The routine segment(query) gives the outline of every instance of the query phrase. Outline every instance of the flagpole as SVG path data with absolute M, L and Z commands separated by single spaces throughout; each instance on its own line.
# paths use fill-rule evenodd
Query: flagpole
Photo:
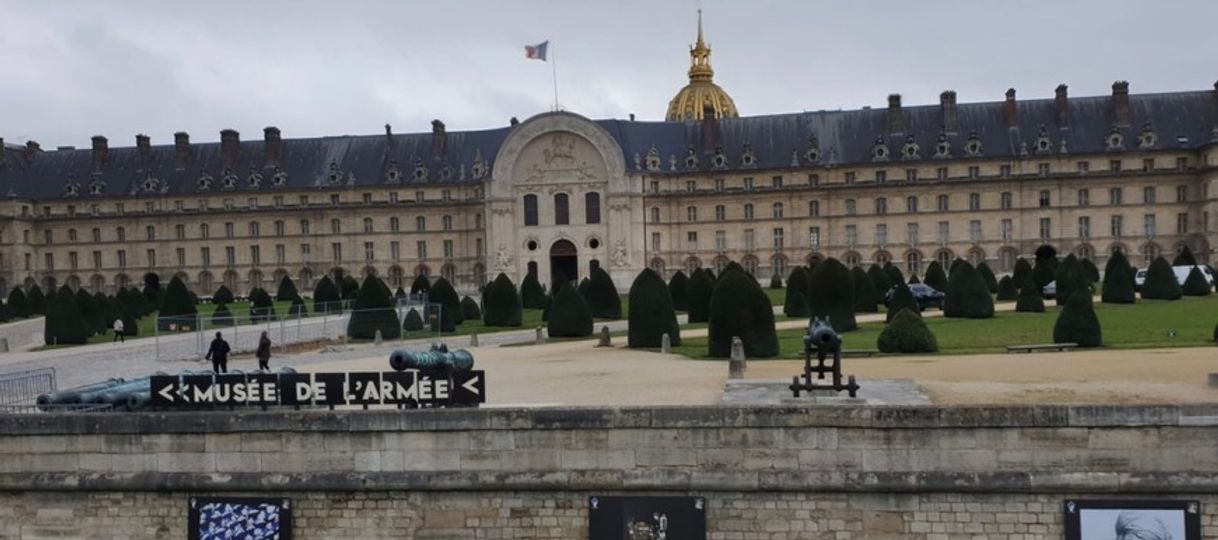
M 551 42 L 549 54 L 551 59 L 553 85 L 554 97 L 554 110 L 559 111 L 558 87 L 557 83 L 556 66 L 556 56 L 554 53 L 553 43 Z

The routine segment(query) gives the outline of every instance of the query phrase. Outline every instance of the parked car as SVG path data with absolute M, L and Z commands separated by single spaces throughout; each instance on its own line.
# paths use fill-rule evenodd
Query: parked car
M 925 284 L 920 283 L 908 285 L 921 310 L 931 307 L 942 309 L 945 294 Z M 888 306 L 895 292 L 896 288 L 895 286 L 885 293 L 883 301 L 885 306 Z
M 1172 266 L 1174 275 L 1182 287 L 1194 266 L 1188 265 Z M 1135 290 L 1140 292 L 1144 283 L 1148 269 L 1144 268 L 1137 270 L 1135 274 Z M 1204 265 L 1197 265 L 1205 278 L 1212 287 L 1215 281 L 1214 275 L 1209 267 Z
M 1045 299 L 1056 299 L 1056 281 L 1052 281 L 1042 288 L 1042 297 Z

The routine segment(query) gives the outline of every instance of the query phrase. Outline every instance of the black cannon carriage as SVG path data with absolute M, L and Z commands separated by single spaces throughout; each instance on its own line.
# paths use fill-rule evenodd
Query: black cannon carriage
M 808 332 L 804 337 L 805 348 L 804 353 L 805 364 L 803 374 L 794 376 L 790 389 L 798 399 L 801 392 L 811 392 L 819 390 L 830 390 L 836 392 L 847 391 L 850 397 L 856 397 L 859 387 L 853 375 L 848 375 L 844 384 L 841 368 L 842 338 L 832 327 L 828 318 L 824 320 L 817 318 L 810 323 Z M 827 374 L 832 374 L 832 381 L 820 385 L 812 381 L 814 372 L 817 380 L 824 380 Z M 817 364 L 812 366 L 813 354 L 816 356 Z

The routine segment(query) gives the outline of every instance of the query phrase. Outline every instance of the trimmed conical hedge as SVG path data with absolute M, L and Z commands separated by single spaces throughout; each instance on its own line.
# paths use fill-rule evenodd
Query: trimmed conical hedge
M 608 273 L 599 267 L 595 267 L 591 272 L 586 293 L 586 298 L 594 318 L 607 319 L 621 319 L 621 300 L 616 287 Z
M 923 283 L 941 292 L 946 291 L 948 284 L 948 278 L 938 260 L 931 262 L 924 273 L 923 278 Z
M 1076 291 L 1084 291 L 1090 295 L 1090 281 L 1085 269 L 1074 254 L 1070 254 L 1058 264 L 1055 273 L 1056 301 L 1057 305 L 1063 305 L 1067 299 Z
M 913 353 L 936 352 L 938 348 L 937 340 L 920 316 L 906 308 L 899 311 L 881 332 L 877 339 L 877 349 L 883 353 Z
M 888 274 L 878 265 L 874 264 L 865 272 L 872 283 L 872 289 L 877 299 L 882 299 L 887 292 L 893 286 Z M 858 292 L 856 288 L 856 303 L 858 299 L 857 296 Z
M 339 283 L 340 295 L 342 300 L 349 305 L 357 298 L 361 283 L 349 274 L 348 275 L 344 275 Z
M 341 299 L 337 288 L 328 275 L 322 277 L 318 282 L 314 289 L 313 302 L 314 300 L 313 313 L 342 313 L 343 309 Z
M 649 268 L 645 268 L 634 280 L 629 292 L 628 325 L 628 348 L 655 348 L 661 346 L 662 335 L 668 333 L 672 347 L 680 344 L 680 331 L 668 286 L 658 274 Z
M 593 331 L 593 316 L 590 308 L 585 300 L 569 282 L 564 281 L 558 285 L 559 289 L 555 292 L 547 323 L 547 329 L 549 337 L 584 337 L 591 336 Z
M 271 321 L 276 319 L 276 314 L 274 308 L 274 302 L 269 293 L 265 290 L 259 287 L 252 290 L 249 295 L 250 303 L 250 319 L 252 323 L 257 323 Z
M 383 339 L 398 339 L 401 334 L 401 326 L 395 307 L 395 302 L 386 288 L 379 283 L 374 277 L 369 276 L 364 279 L 354 301 L 347 328 L 347 335 L 354 339 L 375 339 L 378 329 Z
M 807 297 L 808 285 L 808 274 L 806 269 L 801 266 L 795 266 L 788 277 L 783 309 L 784 314 L 789 317 L 807 317 L 809 314 L 809 309 Z
M 688 278 L 683 271 L 678 270 L 672 277 L 667 285 L 671 297 L 674 309 L 681 311 L 688 311 L 689 307 L 689 303 L 687 295 L 687 290 Z
M 168 324 L 174 324 L 180 326 L 185 325 L 193 327 L 196 323 L 196 317 L 197 311 L 187 287 L 176 275 L 169 283 L 165 290 L 158 315 L 158 327 L 162 330 L 168 330 Z
M 986 285 L 989 292 L 993 294 L 998 292 L 998 283 L 995 275 L 989 266 L 984 260 L 976 268 L 978 273 L 982 278 Z
M 956 271 L 959 266 L 966 263 L 962 258 L 956 256 L 952 261 L 948 267 L 947 272 L 948 277 L 950 283 L 950 277 L 952 273 Z
M 445 278 L 441 277 L 432 284 L 429 293 L 429 303 L 441 304 L 441 312 L 439 317 L 432 320 L 432 331 L 453 332 L 456 326 L 464 320 L 463 313 L 460 303 L 460 298 L 449 282 Z
M 139 329 L 138 320 L 134 315 L 129 305 L 115 297 L 114 299 L 115 307 L 123 324 L 123 334 L 126 336 L 139 336 Z
M 1112 254 L 1107 262 L 1103 278 L 1102 291 L 1102 303 L 1134 303 L 1136 299 L 1136 293 L 1134 285 L 1134 273 L 1123 253 L 1117 251 Z
M 408 297 L 407 292 L 400 285 L 396 290 L 394 294 L 394 299 L 403 299 Z
M 84 344 L 87 340 L 90 333 L 84 317 L 79 308 L 75 295 L 65 285 L 55 296 L 48 308 L 48 312 L 44 321 L 44 342 L 49 345 L 60 344 Z
M 1141 291 L 1141 298 L 1148 299 L 1178 300 L 1182 296 L 1183 292 L 1171 266 L 1162 256 L 1156 258 L 1149 267 Z
M 1015 311 L 1020 312 L 1028 312 L 1039 313 L 1045 311 L 1045 307 L 1042 294 L 1042 289 L 1036 285 L 1033 279 L 1029 276 L 1025 280 L 1021 289 L 1020 289 Z
M 1016 260 L 1013 271 L 1012 278 L 1017 287 L 1022 287 L 1025 279 L 1030 278 L 1032 273 L 1032 265 L 1025 259 L 1021 257 Z
M 99 307 L 89 293 L 82 288 L 77 290 L 74 295 L 77 305 L 85 324 L 87 335 L 92 335 L 104 332 L 106 325 L 98 323 L 102 318 Z
M 967 263 L 961 263 L 950 277 L 943 306 L 943 313 L 945 317 L 954 318 L 989 318 L 994 316 L 994 307 L 993 300 L 984 281 L 973 266 Z
M 521 300 L 515 286 L 505 273 L 500 273 L 484 291 L 483 296 L 486 307 L 483 314 L 484 325 L 491 327 L 516 327 L 522 325 L 522 309 Z
M 1100 324 L 1093 307 L 1091 295 L 1085 291 L 1079 290 L 1074 292 L 1066 302 L 1058 316 L 1053 329 L 1053 342 L 1058 343 L 1076 343 L 1081 347 L 1098 347 L 1102 345 L 1102 332 Z
M 1101 281 L 1098 269 L 1094 263 L 1094 262 L 1086 258 L 1080 258 L 1080 262 L 1082 265 L 1084 270 L 1084 274 L 1087 278 L 1090 284 L 1093 284 Z
M 19 287 L 13 287 L 8 296 L 6 304 L 16 317 L 30 317 L 30 312 L 26 302 L 27 298 L 23 290 Z
M 1038 264 L 1041 260 L 1050 259 L 1057 259 L 1057 251 L 1055 247 L 1051 245 L 1046 244 L 1044 245 L 1038 246 L 1034 252 L 1035 259 Z
M 769 288 L 775 290 L 784 289 L 783 282 L 781 276 L 775 274 L 770 281 Z
M 294 318 L 298 318 L 306 316 L 306 307 L 303 298 L 297 294 L 292 300 L 289 310 L 289 317 Z
M 31 315 L 43 315 L 46 313 L 48 306 L 47 300 L 39 286 L 35 284 L 31 287 L 29 292 L 26 296 L 26 302 L 27 308 Z
M 422 317 L 416 309 L 410 308 L 406 315 L 403 322 L 403 330 L 411 332 L 423 330 L 425 325 Z
M 873 283 L 867 272 L 863 271 L 860 267 L 856 267 L 851 270 L 852 285 L 854 289 L 854 310 L 858 313 L 873 313 L 878 312 L 877 307 L 878 299 Z
M 886 315 L 886 322 L 891 322 L 896 314 L 904 310 L 920 316 L 920 307 L 908 285 L 902 283 L 897 285 L 892 297 L 889 302 Z
M 823 319 L 828 318 L 833 328 L 840 332 L 852 331 L 858 328 L 854 314 L 855 303 L 853 283 L 850 270 L 834 258 L 828 258 L 816 266 L 809 277 L 810 299 L 809 297 L 810 317 Z
M 431 287 L 431 283 L 428 277 L 423 274 L 417 274 L 413 280 L 410 289 L 410 294 L 413 295 L 421 293 L 425 293 L 429 291 Z
M 294 299 L 299 295 L 296 287 L 290 276 L 285 275 L 279 282 L 275 299 L 282 301 L 290 301 Z
M 1184 246 L 1180 252 L 1175 258 L 1172 263 L 1173 266 L 1196 266 L 1197 264 L 1196 258 L 1191 250 L 1188 246 Z
M 522 282 L 520 289 L 520 293 L 523 307 L 531 309 L 544 309 L 546 301 L 546 293 L 540 283 L 536 272 L 528 272 Z
M 916 284 L 921 284 L 922 282 L 918 277 L 917 275 L 911 274 L 909 278 L 908 283 L 909 285 Z
M 213 326 L 225 326 L 223 327 L 233 326 L 234 322 L 234 318 L 227 304 L 221 304 L 216 307 L 211 316 L 210 323 Z
M 707 322 L 709 317 L 709 305 L 714 286 L 714 282 L 706 271 L 698 267 L 691 275 L 686 288 L 688 303 L 688 323 Z
M 234 301 L 234 297 L 231 291 L 226 286 L 222 284 L 216 290 L 212 297 L 211 302 L 218 305 L 225 304 L 229 304 Z M 322 278 L 327 280 L 329 278 Z
M 1032 271 L 1032 277 L 1038 286 L 1043 288 L 1055 279 L 1057 269 L 1059 262 L 1057 258 L 1044 258 L 1042 259 L 1037 259 L 1036 263 Z
M 893 286 L 899 283 L 903 283 L 906 281 L 903 274 L 899 268 L 890 262 L 886 262 L 882 268 L 888 278 L 889 288 L 882 291 L 877 288 L 877 292 L 883 295 Z
M 708 357 L 730 358 L 732 337 L 741 337 L 746 358 L 765 358 L 777 356 L 779 351 L 772 306 L 767 295 L 746 273 L 738 271 L 725 271 L 714 287 L 710 305 L 710 318 L 708 326 Z
M 1011 276 L 1005 276 L 998 281 L 996 300 L 1001 301 L 1015 301 L 1018 297 L 1018 290 Z
M 144 286 L 142 292 L 152 305 L 154 311 L 160 309 L 163 298 L 163 294 L 160 276 L 155 272 L 146 272 L 143 277 L 143 282 Z
M 1211 292 L 1211 286 L 1198 266 L 1193 266 L 1188 275 L 1182 289 L 1183 294 L 1189 296 L 1208 296 Z
M 461 306 L 465 320 L 480 320 L 482 317 L 480 308 L 477 301 L 468 296 L 464 296 L 461 301 Z

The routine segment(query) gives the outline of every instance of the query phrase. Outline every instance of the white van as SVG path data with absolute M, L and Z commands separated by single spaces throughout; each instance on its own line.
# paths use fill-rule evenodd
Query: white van
M 1194 266 L 1186 265 L 1172 267 L 1177 280 L 1182 287 L 1191 271 Z M 1135 274 L 1135 289 L 1140 291 L 1143 285 L 1148 269 L 1138 269 Z M 1197 266 L 1212 288 L 1214 284 L 1214 277 L 1210 269 L 1206 266 L 1197 265 Z

